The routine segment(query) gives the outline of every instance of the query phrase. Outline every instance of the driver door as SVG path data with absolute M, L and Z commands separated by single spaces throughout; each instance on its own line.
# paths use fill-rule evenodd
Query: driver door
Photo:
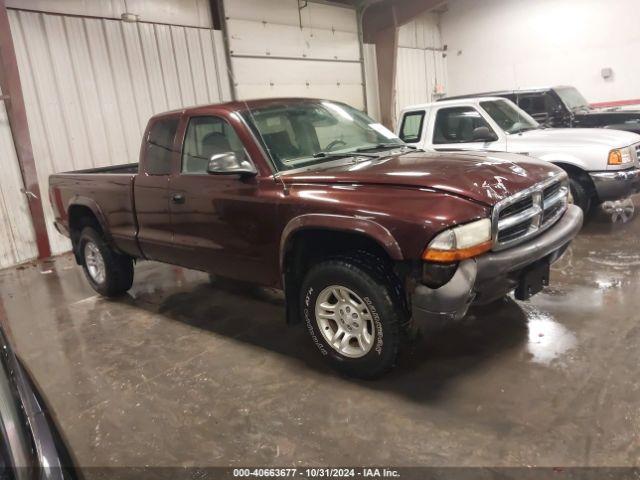
M 258 177 L 230 173 L 208 174 L 209 159 L 215 155 L 232 152 L 237 156 L 252 161 L 231 124 L 221 117 L 209 115 L 183 118 L 184 139 L 179 170 L 172 175 L 169 182 L 169 196 L 172 228 L 174 233 L 174 259 L 172 263 L 231 278 L 253 278 L 258 282 L 264 282 L 265 264 L 263 245 L 274 237 L 269 230 L 274 223 L 270 221 L 268 205 L 258 200 Z
M 469 106 L 457 106 L 455 107 L 441 107 L 432 112 L 431 129 L 426 135 L 430 135 L 430 142 L 434 150 L 439 151 L 506 151 L 506 143 L 504 134 L 493 127 L 475 107 Z M 493 141 L 479 141 L 474 139 L 474 130 L 485 126 L 497 139 Z

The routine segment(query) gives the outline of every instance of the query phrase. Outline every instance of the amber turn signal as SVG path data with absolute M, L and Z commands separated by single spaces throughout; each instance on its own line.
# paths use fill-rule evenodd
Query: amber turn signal
M 492 241 L 488 241 L 468 248 L 449 250 L 444 250 L 429 248 L 425 249 L 422 256 L 422 259 L 427 261 L 443 263 L 459 261 L 475 257 L 490 250 L 493 246 Z
M 619 165 L 623 163 L 622 155 L 620 151 L 621 150 L 611 150 L 609 154 L 608 160 L 608 164 L 611 165 Z

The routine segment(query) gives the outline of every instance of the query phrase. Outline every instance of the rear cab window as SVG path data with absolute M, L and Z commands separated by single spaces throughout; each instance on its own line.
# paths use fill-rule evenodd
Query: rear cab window
M 146 173 L 150 175 L 168 175 L 171 173 L 172 157 L 174 150 L 173 145 L 178 126 L 179 121 L 178 117 L 170 117 L 172 118 L 163 119 L 156 121 L 151 127 L 147 136 L 145 152 L 145 163 Z
M 418 143 L 421 139 L 425 115 L 425 110 L 415 111 L 405 113 L 402 120 L 399 136 L 405 143 Z

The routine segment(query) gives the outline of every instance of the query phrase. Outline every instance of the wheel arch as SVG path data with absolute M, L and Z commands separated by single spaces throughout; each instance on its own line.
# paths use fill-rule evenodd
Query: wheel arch
M 596 190 L 595 185 L 591 177 L 585 169 L 580 166 L 573 163 L 564 162 L 560 161 L 553 161 L 552 163 L 565 171 L 569 176 L 577 179 L 583 184 L 587 191 L 591 195 L 596 195 Z
M 402 252 L 396 240 L 386 228 L 372 220 L 336 215 L 306 214 L 293 219 L 288 223 L 283 232 L 280 245 L 280 268 L 287 307 L 287 323 L 298 323 L 298 294 L 303 272 L 316 261 L 321 258 L 357 250 L 367 250 L 386 261 L 390 262 L 403 260 Z
M 403 256 L 401 248 L 389 230 L 378 223 L 368 219 L 340 215 L 326 214 L 304 214 L 290 220 L 283 230 L 280 243 L 280 267 L 282 272 L 287 251 L 296 235 L 304 231 L 322 231 L 347 233 L 368 238 L 380 246 L 392 260 L 402 260 Z
M 78 263 L 81 261 L 77 246 L 82 229 L 87 226 L 93 226 L 101 233 L 109 245 L 113 245 L 106 220 L 105 216 L 98 204 L 94 200 L 84 197 L 75 197 L 68 207 L 67 211 L 70 237 L 74 254 Z

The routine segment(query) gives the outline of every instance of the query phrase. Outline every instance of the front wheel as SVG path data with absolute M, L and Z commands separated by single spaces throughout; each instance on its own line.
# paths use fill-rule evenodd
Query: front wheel
M 339 371 L 358 378 L 375 378 L 389 370 L 395 364 L 401 337 L 401 327 L 406 319 L 400 303 L 394 294 L 393 286 L 388 284 L 388 276 L 381 275 L 377 268 L 347 257 L 343 259 L 332 259 L 319 263 L 310 270 L 304 280 L 301 293 L 302 318 L 313 342 L 322 355 Z
M 107 244 L 100 233 L 91 227 L 85 227 L 80 234 L 78 246 L 81 257 L 83 269 L 87 280 L 95 291 L 106 297 L 113 297 L 121 295 L 131 288 L 133 281 L 133 262 L 131 257 L 117 253 Z
M 582 209 L 582 210 L 586 217 L 589 212 L 591 208 L 592 200 L 589 190 L 580 179 L 572 176 L 569 179 L 570 188 L 570 192 L 573 199 L 573 203 Z

